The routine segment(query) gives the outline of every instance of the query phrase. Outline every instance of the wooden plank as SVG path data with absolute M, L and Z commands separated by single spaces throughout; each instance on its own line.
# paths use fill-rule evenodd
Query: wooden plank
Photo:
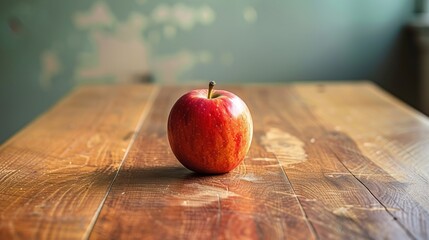
M 312 113 L 307 104 L 295 91 L 287 87 L 278 86 L 270 87 L 259 86 L 246 90 L 241 93 L 248 101 L 249 106 L 254 113 L 255 139 L 266 151 L 273 153 L 280 162 L 292 185 L 304 210 L 316 232 L 317 236 L 323 239 L 327 238 L 346 239 L 351 238 L 376 239 L 395 238 L 402 239 L 413 238 L 406 228 L 396 221 L 384 207 L 352 173 L 345 166 L 337 154 L 333 144 L 329 144 L 320 137 L 330 133 Z M 349 106 L 354 109 L 359 106 Z M 334 109 L 336 103 L 332 103 Z M 342 144 L 337 141 L 337 145 Z
M 334 148 L 337 156 L 356 178 L 360 180 L 393 216 L 418 239 L 429 239 L 429 198 L 427 191 L 429 184 L 429 121 L 426 117 L 412 109 L 370 84 L 340 85 L 316 86 L 312 85 L 296 86 L 295 89 L 299 96 L 309 105 L 312 112 L 322 124 L 330 133 L 322 137 L 328 142 L 327 147 Z
M 254 119 L 255 131 L 251 149 L 243 164 L 231 173 L 218 176 L 198 176 L 183 168 L 171 153 L 166 136 L 166 122 L 169 109 L 176 99 L 190 87 L 164 87 L 153 105 L 157 87 L 148 86 L 114 87 L 90 87 L 77 91 L 0 148 L 0 238 L 87 238 L 91 232 L 91 238 L 177 238 L 218 239 L 243 238 L 346 239 L 353 238 L 376 239 L 428 239 L 429 200 L 426 192 L 429 176 L 428 150 L 429 120 L 369 84 L 308 84 L 310 85 L 231 87 L 227 88 L 243 98 L 250 108 Z M 149 114 L 140 132 L 135 134 L 138 124 L 147 112 Z M 151 105 L 157 106 L 149 112 Z
M 302 200 L 303 207 L 311 222 L 314 226 L 319 237 L 324 238 L 346 238 L 351 235 L 362 238 L 396 238 L 405 239 L 414 237 L 399 223 L 395 222 L 395 220 L 385 208 L 368 190 L 344 165 L 333 146 L 322 138 L 331 132 L 322 126 L 303 100 L 291 90 L 279 87 L 273 88 L 266 87 L 251 93 L 255 103 L 249 103 L 256 112 L 256 116 L 263 116 L 258 125 L 255 120 L 255 126 L 263 126 L 261 131 L 266 135 L 260 140 L 267 150 L 278 153 L 283 151 L 276 145 L 302 145 L 305 151 L 304 158 L 298 157 L 295 163 L 290 161 L 291 156 L 284 153 L 284 168 L 297 194 Z M 359 111 L 360 107 L 355 105 L 350 107 Z M 295 155 L 296 149 L 292 148 L 290 153 Z M 259 96 L 269 96 L 262 101 Z M 359 91 L 352 97 L 359 98 Z M 275 145 L 273 140 L 280 143 Z M 270 141 L 263 141 L 267 137 Z M 301 143 L 296 143 L 298 138 Z M 336 103 L 332 103 L 334 109 Z M 343 144 L 337 141 L 337 145 Z M 285 135 L 290 137 L 284 138 Z
M 135 132 L 143 113 L 151 107 L 151 100 L 156 92 L 156 87 L 139 85 L 137 86 L 111 86 L 83 87 L 75 91 L 49 111 L 0 147 L 0 239 L 46 239 L 69 239 L 84 238 L 96 217 L 110 185 L 125 154 L 128 145 L 133 141 Z
M 182 167 L 171 152 L 166 135 L 166 121 L 171 106 L 189 87 L 178 88 L 164 87 L 153 105 L 157 107 L 152 109 L 115 182 L 92 232 L 91 239 L 139 239 L 143 238 L 156 239 L 235 239 L 239 238 L 282 239 L 287 238 L 312 239 L 316 237 L 311 226 L 303 212 L 297 197 L 273 154 L 266 152 L 257 142 L 252 146 L 249 156 L 239 167 L 229 174 L 214 176 L 202 176 L 196 175 Z M 260 125 L 260 118 L 255 111 L 256 122 Z M 250 94 L 243 99 L 252 103 Z

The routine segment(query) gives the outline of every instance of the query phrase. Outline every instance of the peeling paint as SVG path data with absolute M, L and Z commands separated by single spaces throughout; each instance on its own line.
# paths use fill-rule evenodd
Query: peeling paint
M 113 24 L 115 20 L 115 19 L 106 3 L 102 2 L 96 2 L 89 11 L 85 12 L 77 12 L 73 17 L 73 21 L 76 26 L 80 28 L 88 28 L 102 26 L 109 26 Z
M 258 15 L 256 9 L 254 7 L 248 6 L 243 11 L 243 17 L 246 22 L 251 23 L 255 23 L 257 21 L 258 17 Z
M 145 16 L 137 13 L 132 13 L 125 22 L 118 23 L 114 32 L 95 30 L 90 31 L 90 36 L 96 44 L 97 48 L 94 52 L 87 53 L 91 58 L 95 59 L 95 63 L 91 66 L 84 66 L 78 69 L 76 78 L 80 79 L 88 79 L 112 76 L 121 81 L 126 81 L 132 76 L 144 75 L 149 73 L 149 68 L 148 57 L 149 51 L 142 36 L 141 32 L 147 24 L 147 20 Z
M 210 25 L 215 21 L 216 15 L 214 11 L 210 6 L 206 5 L 199 7 L 192 7 L 188 5 L 182 3 L 178 3 L 170 6 L 166 4 L 161 4 L 156 7 L 153 11 L 151 15 L 153 22 L 157 24 L 168 24 L 176 26 L 184 30 L 188 31 L 194 28 L 197 24 L 206 25 Z
M 49 50 L 45 51 L 41 54 L 41 61 L 42 69 L 40 79 L 39 77 L 40 84 L 44 89 L 48 89 L 51 86 L 53 77 L 60 73 L 62 69 L 62 65 L 60 61 L 56 52 Z

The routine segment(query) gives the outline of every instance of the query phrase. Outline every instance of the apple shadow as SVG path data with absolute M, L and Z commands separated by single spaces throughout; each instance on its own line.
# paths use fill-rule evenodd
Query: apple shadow
M 191 171 L 181 166 L 150 166 L 152 167 L 122 169 L 119 173 L 118 177 L 115 181 L 114 185 L 123 185 L 121 184 L 130 185 L 153 184 L 157 184 L 161 185 L 180 182 L 183 184 L 189 183 L 197 181 L 203 181 L 217 176 L 215 175 L 209 175 L 199 174 Z
M 113 187 L 121 187 L 137 185 L 141 187 L 145 185 L 153 185 L 186 184 L 209 181 L 215 179 L 222 179 L 229 174 L 212 175 L 200 174 L 189 170 L 182 166 L 176 165 L 174 166 L 158 166 L 136 167 L 122 168 L 117 175 L 117 169 L 113 169 L 112 167 L 100 168 L 90 172 L 82 173 L 78 173 L 70 177 L 70 181 L 75 181 L 83 183 L 91 182 L 95 188 L 103 188 L 113 183 Z

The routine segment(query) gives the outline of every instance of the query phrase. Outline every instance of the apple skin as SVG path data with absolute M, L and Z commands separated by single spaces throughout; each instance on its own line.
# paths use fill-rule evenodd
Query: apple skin
M 213 90 L 211 99 L 208 98 L 208 89 L 199 89 L 190 91 L 177 100 L 170 112 L 168 120 L 168 137 L 171 148 L 177 159 L 187 168 L 195 172 L 205 174 L 219 174 L 226 173 L 237 167 L 244 158 L 249 150 L 253 134 L 253 121 L 249 110 L 245 103 L 237 96 L 227 91 L 221 90 Z

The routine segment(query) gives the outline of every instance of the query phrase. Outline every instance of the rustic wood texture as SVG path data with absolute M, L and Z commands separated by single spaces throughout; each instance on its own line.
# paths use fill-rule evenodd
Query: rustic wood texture
M 248 159 L 231 173 L 217 176 L 198 176 L 183 168 L 173 155 L 169 147 L 166 132 L 166 120 L 173 103 L 187 90 L 174 88 L 164 88 L 160 93 L 148 118 L 144 124 L 136 142 L 131 149 L 108 197 L 91 236 L 96 239 L 116 239 L 132 237 L 152 236 L 159 239 L 225 239 L 261 237 L 268 239 L 286 238 L 288 236 L 299 236 L 306 240 L 314 237 L 307 220 L 303 215 L 298 202 L 279 165 L 264 161 Z M 263 157 L 265 153 L 254 147 L 251 155 Z
M 202 176 L 193 173 L 181 166 L 172 153 L 168 144 L 166 127 L 169 110 L 178 97 L 197 86 L 150 86 L 95 87 L 80 89 L 10 140 L 0 148 L 0 238 L 177 239 L 429 239 L 429 119 L 372 85 L 365 83 L 219 86 L 240 96 L 248 105 L 254 120 L 254 137 L 249 154 L 240 166 L 228 174 L 213 176 Z
M 322 86 L 301 86 L 294 88 L 302 100 L 306 102 L 314 115 L 325 128 L 336 130 L 334 132 L 325 136 L 328 146 L 334 150 L 336 155 L 355 178 L 359 180 L 383 206 L 409 233 L 412 237 L 420 239 L 429 239 L 429 196 L 427 190 L 429 186 L 429 121 L 426 117 L 406 106 L 389 95 L 383 93 L 372 84 L 364 84 L 357 87 L 352 85 L 342 85 L 326 87 Z M 364 107 L 354 107 L 364 105 Z
M 260 140 L 261 145 L 274 154 L 288 177 L 303 208 L 318 237 L 325 239 L 329 238 L 347 239 L 351 237 L 366 239 L 376 238 L 381 239 L 391 238 L 405 239 L 415 237 L 402 224 L 394 219 L 388 210 L 350 171 L 342 161 L 346 160 L 353 161 L 348 155 L 339 156 L 338 152 L 341 148 L 347 135 L 332 128 L 330 129 L 320 124 L 319 119 L 315 117 L 307 104 L 296 92 L 293 88 L 267 87 L 263 88 L 259 87 L 252 91 L 243 91 L 243 95 L 250 99 L 249 106 L 256 112 L 255 121 L 256 141 Z M 335 94 L 341 95 L 340 100 L 345 101 L 356 96 L 341 93 L 342 88 L 338 88 Z M 368 103 L 351 106 L 358 111 L 362 108 L 366 108 Z M 349 150 L 359 154 L 359 149 L 349 144 Z M 296 146 L 302 146 L 302 154 L 295 156 L 297 151 Z M 354 85 L 357 92 L 366 88 L 360 89 L 361 85 Z M 267 96 L 264 101 L 259 101 L 263 96 Z M 373 121 L 384 121 L 387 119 L 379 119 Z
M 0 239 L 79 239 L 89 234 L 103 200 L 131 141 L 144 112 L 151 106 L 150 99 L 156 89 L 152 86 L 105 86 L 101 87 L 84 87 L 70 95 L 48 112 L 1 146 L 0 151 Z

